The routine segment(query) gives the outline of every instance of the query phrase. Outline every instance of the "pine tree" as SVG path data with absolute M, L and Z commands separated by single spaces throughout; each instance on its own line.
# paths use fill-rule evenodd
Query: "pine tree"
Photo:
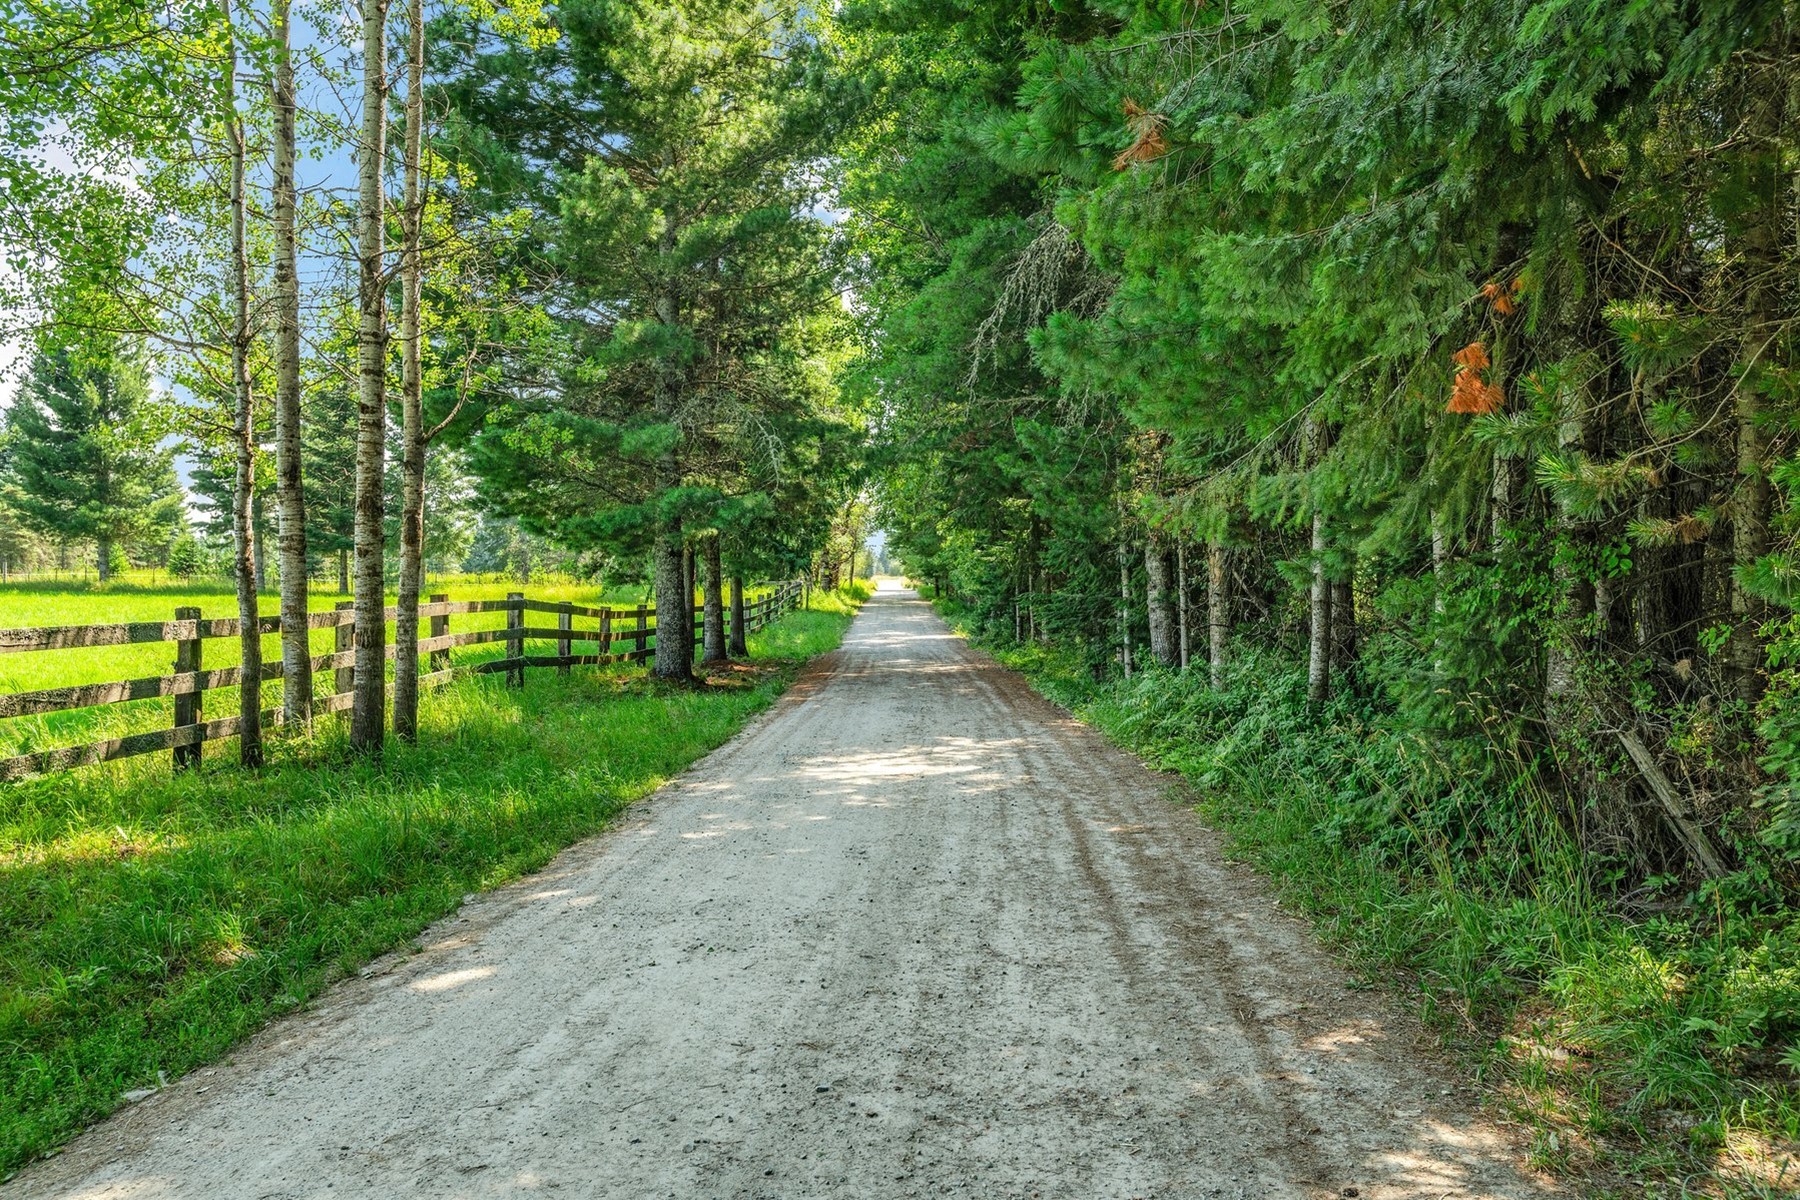
M 101 580 L 111 578 L 114 550 L 149 541 L 167 542 L 182 525 L 181 502 L 171 451 L 161 448 L 146 420 L 150 399 L 149 371 L 140 354 L 120 341 L 72 347 L 48 346 L 36 353 L 28 377 L 7 417 L 7 501 L 26 527 L 63 542 L 86 541 L 94 544 L 96 569 Z
M 745 464 L 770 450 L 797 399 L 781 366 L 806 324 L 833 296 L 828 233 L 813 212 L 821 194 L 804 169 L 828 130 L 826 96 L 802 87 L 817 49 L 803 5 L 747 7 L 718 0 L 578 0 L 557 8 L 561 38 L 527 55 L 510 50 L 476 60 L 452 93 L 471 122 L 492 134 L 475 147 L 489 156 L 474 173 L 507 196 L 545 193 L 552 181 L 564 187 L 555 209 L 543 205 L 547 262 L 568 313 L 572 360 L 545 398 L 514 401 L 492 415 L 471 459 L 488 502 L 571 544 L 651 557 L 662 621 L 687 623 L 682 554 L 690 533 L 718 527 L 725 507 L 751 486 Z M 693 665 L 690 639 L 671 636 L 657 640 L 654 674 L 685 680 Z M 550 145 L 585 146 L 566 161 L 533 158 L 522 151 Z M 525 82 L 548 101 L 522 113 L 513 98 Z

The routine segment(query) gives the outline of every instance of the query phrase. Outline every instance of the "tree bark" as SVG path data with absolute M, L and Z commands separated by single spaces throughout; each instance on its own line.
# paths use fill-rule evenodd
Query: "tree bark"
M 1573 734 L 1580 713 L 1575 701 L 1578 688 L 1578 662 L 1591 650 L 1595 597 L 1594 583 L 1584 567 L 1588 556 L 1583 552 L 1592 540 L 1592 529 L 1558 502 L 1555 519 L 1557 551 L 1552 557 L 1552 574 L 1554 627 L 1546 644 L 1545 673 L 1546 716 L 1550 730 L 1557 735 Z M 1591 434 L 1584 414 L 1563 424 L 1563 446 L 1584 446 Z
M 1444 609 L 1444 575 L 1448 562 L 1448 550 L 1443 518 L 1441 512 L 1433 510 L 1430 515 L 1431 558 L 1434 583 L 1436 594 L 1434 600 L 1434 611 L 1441 613 Z
M 423 584 L 423 530 L 426 454 L 427 448 L 423 418 L 421 321 L 423 192 L 422 181 L 424 30 L 423 0 L 412 0 L 408 7 L 408 48 L 403 167 L 402 249 L 401 253 L 402 431 L 401 562 L 396 605 L 393 722 L 396 735 L 410 742 L 417 738 L 419 605 Z
M 1350 580 L 1333 581 L 1331 602 L 1333 637 L 1331 655 L 1332 663 L 1342 671 L 1351 671 L 1357 657 L 1358 641 L 1357 620 L 1353 584 Z
M 1130 552 L 1125 542 L 1121 541 L 1118 548 L 1120 579 L 1120 600 L 1118 616 L 1121 636 L 1121 660 L 1125 680 L 1130 681 L 1133 669 L 1130 629 L 1131 595 L 1129 566 Z
M 1493 550 L 1497 551 L 1504 545 L 1507 532 L 1514 518 L 1515 498 L 1515 465 L 1512 459 L 1496 454 L 1492 461 L 1493 478 L 1490 493 L 1490 536 Z
M 1322 505 L 1314 499 L 1311 525 L 1311 544 L 1312 572 L 1309 602 L 1308 700 L 1315 703 L 1323 702 L 1330 697 L 1330 664 L 1332 633 L 1332 592 L 1326 564 L 1327 524 Z M 1316 466 L 1324 451 L 1324 433 L 1317 418 L 1309 414 L 1304 429 L 1304 452 L 1309 466 Z
M 1309 600 L 1308 700 L 1316 703 L 1326 701 L 1330 695 L 1331 604 L 1332 596 L 1324 560 L 1327 542 L 1325 517 L 1322 510 L 1314 509 L 1311 529 L 1312 577 Z
M 302 466 L 300 361 L 301 354 L 296 185 L 297 97 L 292 59 L 291 0 L 272 0 L 275 61 L 271 90 L 273 132 L 272 223 L 275 237 L 274 286 L 275 335 L 274 346 L 276 458 L 284 717 L 290 726 L 306 725 L 312 718 L 313 685 L 307 615 L 307 547 Z
M 683 583 L 687 606 L 685 618 L 687 623 L 690 671 L 697 660 L 692 648 L 695 642 L 693 624 L 693 599 L 698 590 L 697 550 L 692 544 L 684 545 L 683 562 Z
M 1739 366 L 1743 373 L 1735 382 L 1736 482 L 1730 504 L 1733 570 L 1730 587 L 1731 637 L 1727 660 L 1733 691 L 1740 700 L 1754 704 L 1764 689 L 1765 650 L 1760 627 L 1768 619 L 1767 603 L 1744 586 L 1739 574 L 1768 553 L 1772 492 L 1768 476 L 1759 373 L 1781 365 L 1779 335 L 1784 323 L 1780 292 L 1789 273 L 1782 260 L 1783 219 L 1787 209 L 1768 196 L 1746 229 L 1743 240 L 1743 269 L 1746 281 Z M 1750 98 L 1744 124 L 1749 153 L 1772 162 L 1783 152 L 1786 90 L 1783 80 L 1763 78 L 1759 71 L 1746 81 Z
M 659 518 L 653 552 L 653 567 L 658 630 L 650 674 L 659 678 L 688 681 L 692 674 L 691 604 L 692 590 L 686 567 L 683 522 L 678 513 Z M 660 282 L 654 307 L 658 322 L 672 331 L 681 321 L 681 295 L 670 264 L 679 238 L 679 221 L 666 216 L 659 238 L 662 269 L 670 272 Z M 684 382 L 680 365 L 664 359 L 655 368 L 655 408 L 659 420 L 679 429 Z M 654 483 L 658 491 L 666 493 L 681 486 L 683 473 L 677 447 L 669 448 L 658 460 Z M 678 624 L 680 636 L 665 636 L 665 621 Z
M 705 583 L 703 628 L 704 632 L 704 658 L 707 663 L 721 663 L 728 660 L 726 637 L 720 538 L 716 532 L 706 538 L 703 548 Z
M 111 539 L 103 536 L 96 540 L 96 566 L 98 581 L 104 583 L 110 579 L 110 559 L 113 543 Z
M 338 552 L 338 594 L 343 595 L 348 595 L 350 591 L 349 553 L 347 549 L 341 547 Z
M 688 624 L 691 614 L 691 595 L 684 596 L 684 555 L 679 525 L 671 529 L 666 526 L 658 532 L 653 551 L 653 568 L 657 633 L 652 662 L 652 674 L 658 678 L 685 681 L 691 677 L 692 642 Z
M 1189 591 L 1184 539 L 1176 542 L 1176 607 L 1178 631 L 1178 654 L 1180 670 L 1186 671 L 1189 665 L 1190 653 L 1189 608 Z
M 233 510 L 236 587 L 239 613 L 241 658 L 239 730 L 240 760 L 245 767 L 260 767 L 264 758 L 260 720 L 261 636 L 258 624 L 258 599 L 253 557 L 253 498 L 255 457 L 254 398 L 249 358 L 254 333 L 251 327 L 247 238 L 247 149 L 243 117 L 237 110 L 236 81 L 238 54 L 230 0 L 221 0 L 220 7 L 227 35 L 226 62 L 226 96 L 233 109 L 230 120 L 231 176 L 230 184 L 233 328 L 231 354 L 235 396 L 233 438 L 236 469 Z
M 1226 552 L 1221 542 L 1216 538 L 1208 543 L 1208 592 L 1209 668 L 1211 685 L 1216 689 L 1223 687 L 1230 619 L 1229 575 Z
M 1146 602 L 1151 654 L 1160 664 L 1173 667 L 1178 664 L 1178 654 L 1168 555 L 1160 535 L 1152 533 L 1145 540 L 1145 562 L 1147 581 Z
M 256 589 L 260 592 L 267 589 L 267 564 L 265 538 L 266 519 L 262 494 L 253 489 L 251 495 L 251 515 L 253 570 Z
M 743 578 L 735 575 L 730 578 L 730 640 L 728 650 L 731 657 L 743 658 L 748 656 L 746 637 L 746 619 Z
M 388 85 L 386 51 L 387 0 L 362 0 L 363 105 L 361 143 L 358 149 L 359 185 L 359 393 L 355 488 L 354 694 L 350 738 L 352 749 L 378 752 L 385 736 L 384 499 L 383 483 L 386 422 L 386 362 L 387 340 L 384 277 L 385 199 L 383 181 Z

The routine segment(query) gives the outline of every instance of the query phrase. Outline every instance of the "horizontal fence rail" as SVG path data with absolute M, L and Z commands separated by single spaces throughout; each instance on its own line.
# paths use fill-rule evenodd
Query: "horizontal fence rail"
M 71 746 L 0 757 L 0 783 L 162 751 L 172 751 L 176 767 L 198 763 L 202 743 L 237 736 L 241 718 L 203 719 L 201 699 L 207 691 L 246 685 L 241 667 L 202 670 L 204 642 L 239 638 L 243 625 L 235 618 L 205 619 L 196 608 L 182 607 L 171 621 L 0 629 L 0 654 L 171 643 L 176 649 L 173 674 L 0 693 L 0 720 L 99 708 L 139 700 L 173 698 L 175 715 L 169 726 Z M 439 594 L 417 608 L 424 632 L 417 647 L 430 668 L 419 675 L 421 688 L 438 685 L 464 673 L 505 673 L 510 684 L 522 687 L 525 669 L 552 667 L 565 674 L 572 667 L 643 661 L 654 654 L 657 631 L 654 606 L 600 607 L 534 600 L 516 592 L 504 600 L 453 601 Z M 335 691 L 313 696 L 314 715 L 346 711 L 352 707 L 354 688 L 353 606 L 346 601 L 333 610 L 307 614 L 308 630 L 334 629 L 334 651 L 310 658 L 315 680 L 333 682 Z M 743 607 L 745 633 L 758 631 L 800 604 L 804 586 L 799 580 L 780 583 Z M 504 656 L 457 667 L 450 659 L 454 648 L 504 643 Z M 505 627 L 451 631 L 452 617 L 505 613 Z M 691 635 L 696 645 L 704 639 L 704 606 L 696 604 L 690 615 Z M 264 663 L 252 686 L 284 677 L 279 659 Z M 256 628 L 264 636 L 282 631 L 280 616 L 260 616 Z M 526 654 L 527 641 L 554 641 L 556 654 Z M 260 714 L 265 727 L 283 724 L 283 711 L 275 707 Z M 554 624 L 530 620 L 532 615 L 552 615 Z M 397 607 L 384 608 L 384 620 L 394 621 Z M 397 651 L 390 640 L 384 656 L 392 662 Z

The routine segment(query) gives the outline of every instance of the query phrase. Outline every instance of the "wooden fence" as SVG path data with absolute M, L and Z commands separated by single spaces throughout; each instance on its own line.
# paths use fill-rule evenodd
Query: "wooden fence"
M 199 762 L 202 743 L 236 736 L 241 718 L 203 719 L 202 698 L 207 691 L 243 684 L 241 667 L 204 670 L 204 645 L 211 639 L 238 639 L 243 625 L 238 619 L 203 619 L 198 608 L 177 607 L 172 621 L 34 628 L 0 629 L 0 654 L 160 643 L 175 645 L 174 674 L 0 694 L 0 720 L 166 697 L 174 698 L 171 726 L 84 744 L 0 758 L 0 782 L 168 750 L 177 768 Z M 421 688 L 439 685 L 459 673 L 505 673 L 509 683 L 521 687 L 528 667 L 554 667 L 564 674 L 572 667 L 645 660 L 653 653 L 657 631 L 654 608 L 641 604 L 631 608 L 593 607 L 531 600 L 516 592 L 505 599 L 455 602 L 435 594 L 418 611 L 427 632 L 417 646 L 429 669 L 420 675 Z M 315 694 L 313 708 L 317 716 L 350 709 L 354 687 L 353 606 L 345 601 L 333 611 L 308 614 L 308 629 L 334 629 L 334 652 L 311 658 L 315 682 L 331 679 L 334 691 Z M 791 580 L 745 605 L 745 631 L 753 632 L 790 611 L 801 599 L 803 583 Z M 505 656 L 463 666 L 451 664 L 452 649 L 488 643 L 506 643 Z M 505 613 L 505 627 L 454 632 L 450 626 L 455 615 Z M 555 641 L 557 653 L 543 656 L 524 653 L 527 640 Z M 697 644 L 703 635 L 703 606 L 693 605 L 690 631 Z M 284 665 L 279 660 L 263 663 L 260 681 L 281 679 Z M 282 631 L 279 615 L 259 617 L 258 630 L 265 635 Z M 264 726 L 279 725 L 284 717 L 279 707 L 261 713 Z M 528 614 L 554 616 L 555 626 L 527 624 Z M 390 640 L 385 655 L 392 661 L 396 649 Z M 397 610 L 389 605 L 384 614 L 392 622 Z M 593 653 L 575 653 L 581 645 L 592 645 Z

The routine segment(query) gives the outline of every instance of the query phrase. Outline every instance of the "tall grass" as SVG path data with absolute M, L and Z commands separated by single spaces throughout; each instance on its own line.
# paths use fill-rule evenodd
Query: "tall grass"
M 1222 689 L 1210 688 L 1204 672 L 1143 671 L 1131 681 L 1096 680 L 1079 657 L 1053 647 L 999 639 L 987 646 L 1050 697 L 1157 766 L 1182 774 L 1200 811 L 1227 833 L 1230 852 L 1259 866 L 1369 976 L 1401 987 L 1532 1128 L 1537 1161 L 1588 1182 L 1595 1194 L 1638 1197 L 1795 1195 L 1800 1189 L 1800 1050 L 1800 916 L 1782 902 L 1783 890 L 1754 869 L 1686 895 L 1672 879 L 1658 895 L 1619 897 L 1609 891 L 1606 863 L 1584 853 L 1571 834 L 1581 799 L 1551 793 L 1500 748 L 1408 728 L 1361 701 L 1341 698 L 1320 711 L 1306 703 L 1304 669 L 1275 650 L 1240 645 Z M 967 628 L 966 613 L 942 604 L 952 621 Z
M 272 1016 L 299 1006 L 334 977 L 411 936 L 469 894 L 531 871 L 723 741 L 780 693 L 805 659 L 837 645 L 858 599 L 830 594 L 750 638 L 753 669 L 722 672 L 701 688 L 659 687 L 629 667 L 532 672 L 521 691 L 492 676 L 461 679 L 423 704 L 418 744 L 391 743 L 379 764 L 348 754 L 341 723 L 325 720 L 312 740 L 279 739 L 269 768 L 250 774 L 215 761 L 196 772 L 172 776 L 162 758 L 135 760 L 0 789 L 0 1176 L 119 1104 L 121 1094 L 209 1061 Z

